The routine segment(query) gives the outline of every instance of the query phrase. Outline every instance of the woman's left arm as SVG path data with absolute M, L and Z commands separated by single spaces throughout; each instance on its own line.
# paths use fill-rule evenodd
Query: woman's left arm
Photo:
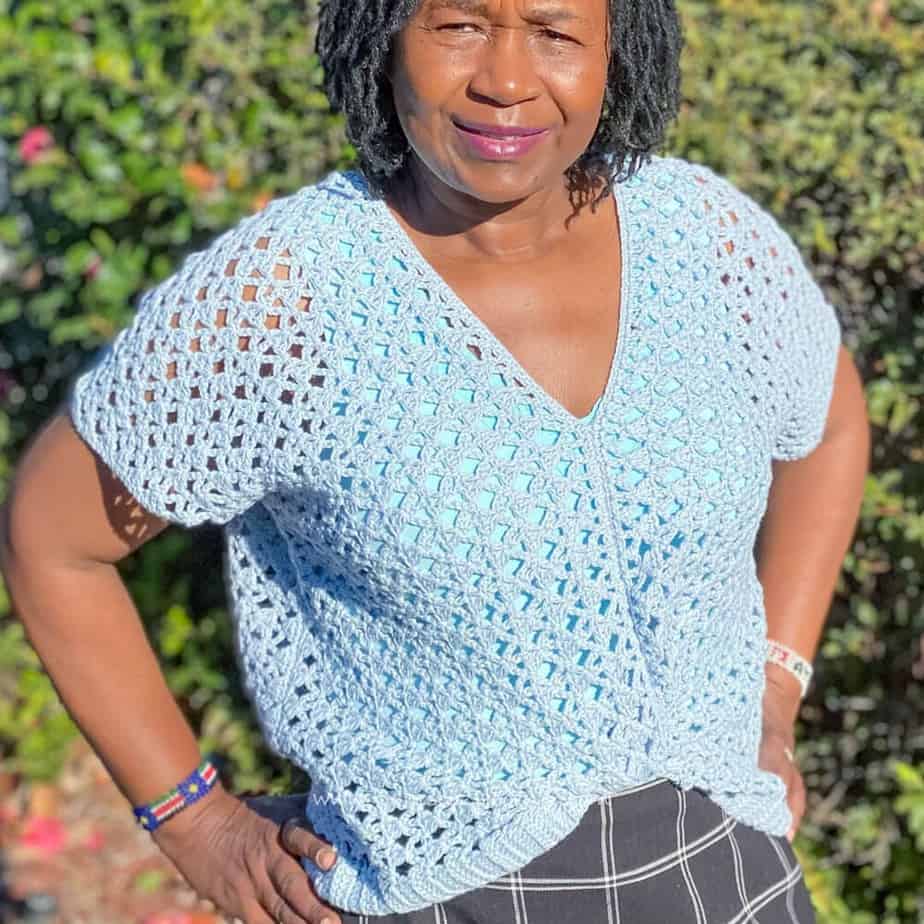
M 758 577 L 763 587 L 769 637 L 783 643 L 811 662 L 814 658 L 846 552 L 855 532 L 870 460 L 871 435 L 862 381 L 849 350 L 840 347 L 833 391 L 822 441 L 808 456 L 788 461 L 774 461 L 767 509 L 758 534 L 756 550 Z M 767 685 L 764 700 L 764 736 L 761 766 L 780 774 L 788 784 L 794 834 L 804 810 L 804 788 L 798 771 L 784 755 L 784 747 L 793 747 L 794 725 L 800 707 L 800 683 L 790 672 L 770 662 L 766 666 Z

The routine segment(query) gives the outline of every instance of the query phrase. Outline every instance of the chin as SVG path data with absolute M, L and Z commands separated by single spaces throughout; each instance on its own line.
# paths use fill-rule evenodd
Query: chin
M 508 161 L 477 161 L 466 163 L 464 171 L 460 170 L 448 184 L 459 192 L 479 201 L 495 204 L 503 204 L 519 201 L 557 181 L 560 175 L 532 169 L 520 162 Z

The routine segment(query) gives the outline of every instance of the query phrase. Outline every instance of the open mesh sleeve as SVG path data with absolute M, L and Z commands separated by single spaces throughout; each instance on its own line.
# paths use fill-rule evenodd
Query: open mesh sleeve
M 299 263 L 293 261 L 287 215 L 294 197 L 275 200 L 218 237 L 205 249 L 188 255 L 174 274 L 141 295 L 133 321 L 96 354 L 88 368 L 75 379 L 66 403 L 76 431 L 146 510 L 170 522 L 190 527 L 208 521 L 222 525 L 252 505 L 273 487 L 276 450 L 285 443 L 280 430 L 283 402 L 278 395 L 286 365 L 308 357 L 302 346 L 294 353 L 293 330 L 305 333 L 311 301 Z
M 832 398 L 842 336 L 840 323 L 834 308 L 826 298 L 791 239 L 784 233 L 779 245 L 784 268 L 784 286 L 780 301 L 779 337 L 777 343 L 781 410 L 773 448 L 773 459 L 792 460 L 807 456 L 819 445 L 823 437 Z
M 791 460 L 807 456 L 822 440 L 831 402 L 842 336 L 838 315 L 814 279 L 797 246 L 772 213 L 726 179 L 702 164 L 692 166 L 694 178 L 703 188 L 706 214 L 719 223 L 718 253 L 722 285 L 729 303 L 743 310 L 749 329 L 748 339 L 757 406 L 770 416 L 772 459 Z

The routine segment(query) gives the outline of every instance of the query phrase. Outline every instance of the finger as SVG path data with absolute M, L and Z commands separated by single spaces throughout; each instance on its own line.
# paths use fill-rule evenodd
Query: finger
M 270 880 L 259 892 L 259 899 L 263 908 L 270 915 L 270 920 L 276 924 L 342 924 L 334 911 L 318 899 L 314 897 L 310 910 L 303 912 L 290 905 L 285 896 L 276 891 Z
M 789 828 L 786 833 L 786 837 L 791 841 L 794 828 L 795 813 L 793 800 L 795 769 L 793 764 L 787 759 L 780 760 L 776 753 L 770 764 L 771 772 L 775 773 L 783 782 L 785 789 L 785 798 L 792 817 Z
M 331 924 L 340 922 L 334 910 L 319 898 L 308 875 L 298 860 L 286 854 L 279 854 L 269 866 L 268 871 L 271 883 L 277 894 L 283 901 L 286 907 L 291 909 L 300 919 L 315 922 L 329 919 Z
M 792 787 L 791 807 L 793 815 L 793 823 L 791 829 L 794 838 L 805 812 L 806 800 L 806 790 L 803 777 L 800 772 L 796 769 Z
M 264 907 L 258 903 L 249 903 L 244 910 L 245 917 L 241 920 L 243 924 L 275 924 L 274 919 L 269 915 Z M 235 923 L 240 919 L 235 918 Z
M 790 843 L 792 844 L 797 834 L 801 819 L 793 812 L 793 820 L 790 827 L 787 832 L 786 836 Z
M 264 907 L 274 924 L 318 924 L 320 917 L 304 917 L 289 906 L 283 897 L 275 893 L 267 896 L 263 899 Z
M 325 871 L 332 867 L 337 858 L 337 852 L 335 847 L 306 827 L 302 819 L 298 817 L 292 817 L 286 821 L 280 829 L 279 837 L 281 845 L 285 851 L 291 855 L 308 857 L 316 866 Z
M 797 771 L 796 780 L 797 790 L 796 799 L 796 803 L 800 820 L 803 816 L 805 811 L 807 795 L 804 779 L 801 773 Z

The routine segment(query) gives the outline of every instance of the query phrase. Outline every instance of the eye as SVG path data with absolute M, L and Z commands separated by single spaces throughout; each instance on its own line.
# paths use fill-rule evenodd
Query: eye
M 551 29 L 544 29 L 543 32 L 546 36 L 556 41 L 573 42 L 574 40 L 569 36 Z
M 458 23 L 449 23 L 438 27 L 440 31 L 448 30 L 455 31 L 462 31 L 468 29 L 477 30 L 477 26 L 473 23 L 460 22 Z

